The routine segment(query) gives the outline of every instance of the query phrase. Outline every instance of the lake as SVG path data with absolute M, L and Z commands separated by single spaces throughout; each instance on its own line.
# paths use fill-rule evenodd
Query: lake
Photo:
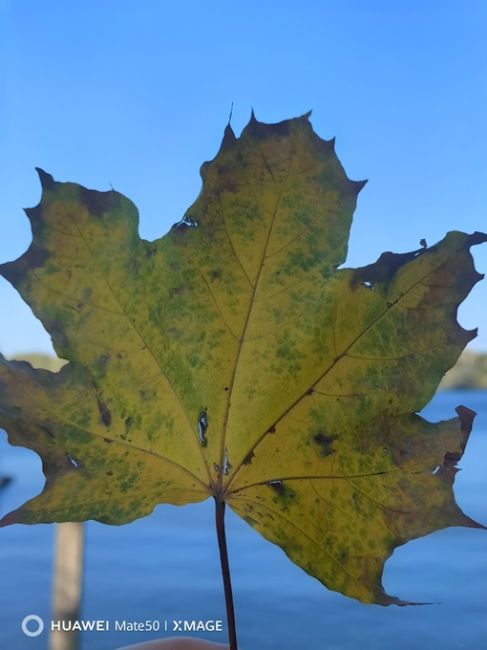
M 416 607 L 392 607 L 366 606 L 330 591 L 292 564 L 280 549 L 265 541 L 244 522 L 227 509 L 227 532 L 241 650 L 479 650 L 487 641 L 487 531 L 451 527 L 398 548 L 386 566 L 383 583 L 388 592 L 407 600 L 440 603 Z M 213 520 L 213 502 L 183 507 L 159 506 L 151 516 L 119 528 L 89 522 L 86 526 L 87 543 L 83 618 L 116 620 L 224 619 L 224 606 Z M 48 647 L 46 634 L 31 639 L 22 634 L 20 624 L 25 615 L 33 613 L 49 619 L 54 525 L 23 526 L 17 525 L 0 530 L 0 650 L 42 650 Z M 487 391 L 445 391 L 438 394 L 423 413 L 432 420 L 451 418 L 460 403 L 479 413 L 455 483 L 456 499 L 465 512 L 477 520 L 487 524 Z M 14 476 L 14 482 L 0 494 L 1 515 L 39 492 L 44 482 L 38 457 L 28 450 L 8 446 L 4 432 L 0 432 L 0 473 Z M 158 636 L 150 633 L 113 631 L 104 633 L 88 632 L 82 634 L 82 650 L 108 650 Z M 196 635 L 224 643 L 225 633 L 207 632 Z

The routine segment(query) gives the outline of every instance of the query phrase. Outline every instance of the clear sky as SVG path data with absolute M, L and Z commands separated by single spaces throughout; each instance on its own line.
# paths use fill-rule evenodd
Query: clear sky
M 39 165 L 58 178 L 105 191 L 112 185 L 139 205 L 142 237 L 157 238 L 180 218 L 200 190 L 199 165 L 215 155 L 233 101 L 233 125 L 238 133 L 248 120 L 251 105 L 261 121 L 279 121 L 313 109 L 312 124 L 323 138 L 337 137 L 336 150 L 350 178 L 370 180 L 360 197 L 351 237 L 348 265 L 361 265 L 374 261 L 383 250 L 404 251 L 417 248 L 422 237 L 431 245 L 451 229 L 487 230 L 487 64 L 487 3 L 483 0 L 177 0 L 83 0 L 64 3 L 58 0 L 0 0 L 0 262 L 16 258 L 30 243 L 30 228 L 21 208 L 36 205 L 41 192 L 34 167 Z M 0 350 L 8 354 L 18 351 L 51 350 L 49 337 L 10 285 L 0 278 Z M 487 350 L 487 283 L 477 286 L 460 311 L 460 323 L 467 328 L 479 326 L 479 337 L 470 346 Z M 487 272 L 487 248 L 474 248 L 478 270 Z

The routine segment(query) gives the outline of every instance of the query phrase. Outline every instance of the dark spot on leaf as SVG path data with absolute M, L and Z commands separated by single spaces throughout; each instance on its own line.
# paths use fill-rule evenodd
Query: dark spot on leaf
M 274 433 L 276 432 L 276 428 L 275 426 L 271 426 L 268 430 L 267 433 Z
M 243 461 L 243 464 L 247 465 L 251 464 L 252 460 L 253 459 L 255 455 L 253 451 L 250 451 L 245 457 Z
M 113 440 L 109 438 L 104 437 L 104 440 L 105 442 L 110 444 L 113 443 Z
M 306 393 L 307 396 L 309 396 L 313 395 L 314 391 L 313 387 L 312 389 L 311 387 Z
M 328 456 L 334 453 L 335 451 L 333 448 L 333 443 L 337 438 L 337 436 L 328 436 L 323 432 L 319 432 L 313 435 L 313 440 L 320 448 L 320 452 L 321 456 Z
M 111 424 L 111 413 L 106 404 L 99 399 L 97 399 L 100 416 L 101 421 L 104 426 L 109 427 Z
M 131 417 L 127 417 L 125 420 L 125 434 L 127 434 L 131 428 L 133 423 L 133 421 Z
M 277 497 L 274 501 L 278 502 L 286 509 L 291 503 L 295 499 L 296 495 L 295 491 L 290 488 L 281 480 L 268 481 L 267 485 L 272 491 L 276 493 Z
M 244 521 L 246 521 L 249 525 L 254 526 L 255 526 L 259 523 L 255 519 L 247 515 L 244 515 Z

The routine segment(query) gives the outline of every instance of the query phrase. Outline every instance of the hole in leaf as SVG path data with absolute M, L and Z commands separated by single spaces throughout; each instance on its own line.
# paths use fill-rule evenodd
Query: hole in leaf
M 192 218 L 190 214 L 185 214 L 180 221 L 174 224 L 172 228 L 180 229 L 181 228 L 195 228 L 198 226 L 198 222 Z
M 229 463 L 227 450 L 225 448 L 223 463 L 223 473 L 224 475 L 228 475 L 230 470 L 233 466 Z
M 207 411 L 205 407 L 200 413 L 198 419 L 198 429 L 200 445 L 203 447 L 207 447 L 207 442 L 206 433 L 208 426 L 208 422 Z
M 80 464 L 78 460 L 73 457 L 72 455 L 67 452 L 66 451 L 66 456 L 68 460 L 69 463 L 73 469 L 78 469 L 80 468 Z
M 278 494 L 284 494 L 284 486 L 282 481 L 280 480 L 274 480 L 268 482 L 268 486 L 275 490 Z
M 363 281 L 362 284 L 362 286 L 370 290 L 374 290 L 374 283 L 370 281 Z

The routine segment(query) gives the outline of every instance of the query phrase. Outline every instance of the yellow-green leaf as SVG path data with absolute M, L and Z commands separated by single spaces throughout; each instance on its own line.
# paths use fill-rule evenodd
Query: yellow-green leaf
M 139 238 L 136 206 L 118 192 L 96 192 L 72 183 L 59 183 L 40 170 L 43 192 L 40 204 L 27 212 L 33 231 L 33 244 L 21 258 L 0 268 L 49 331 L 57 354 L 70 362 L 57 373 L 33 369 L 28 363 L 0 360 L 0 424 L 8 431 L 10 443 L 33 448 L 43 460 L 46 483 L 43 493 L 3 519 L 2 525 L 92 519 L 119 525 L 147 514 L 159 503 L 185 504 L 212 497 L 225 501 L 263 536 L 282 547 L 291 559 L 330 588 L 361 600 L 383 604 L 400 601 L 385 594 L 380 581 L 384 563 L 397 545 L 447 526 L 479 526 L 461 512 L 452 495 L 455 466 L 464 451 L 474 413 L 459 406 L 457 418 L 434 424 L 415 414 L 429 402 L 443 376 L 475 333 L 463 330 L 456 321 L 457 307 L 481 276 L 475 272 L 469 248 L 487 239 L 485 235 L 452 232 L 434 246 L 403 254 L 384 253 L 375 264 L 359 269 L 337 268 L 345 262 L 349 232 L 358 194 L 364 183 L 349 180 L 334 152 L 333 141 L 323 141 L 313 132 L 307 116 L 270 125 L 252 119 L 238 140 L 228 125 L 218 156 L 202 166 L 203 188 L 197 200 L 166 236 L 152 243 Z

